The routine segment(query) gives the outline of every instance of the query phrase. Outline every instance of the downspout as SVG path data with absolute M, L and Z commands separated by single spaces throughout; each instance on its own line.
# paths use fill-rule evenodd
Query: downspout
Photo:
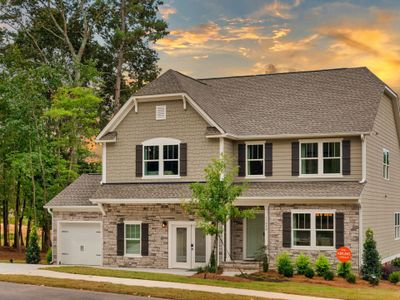
M 361 183 L 366 183 L 367 181 L 367 152 L 367 143 L 366 136 L 365 134 L 361 134 L 361 142 L 362 142 L 361 146 L 362 164 L 362 178 L 360 182 Z
M 102 203 L 100 202 L 97 203 L 97 204 L 102 214 L 102 216 L 105 216 L 106 214 Z

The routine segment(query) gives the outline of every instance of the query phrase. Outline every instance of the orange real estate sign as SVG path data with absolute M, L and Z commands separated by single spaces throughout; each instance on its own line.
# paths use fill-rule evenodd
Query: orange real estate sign
M 345 263 L 343 262 L 348 262 L 352 257 L 352 251 L 347 247 L 342 247 L 338 249 L 336 253 L 336 256 L 339 261 Z

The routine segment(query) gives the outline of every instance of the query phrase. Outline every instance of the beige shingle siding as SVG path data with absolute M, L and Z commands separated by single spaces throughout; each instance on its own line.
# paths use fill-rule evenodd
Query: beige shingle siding
M 219 154 L 219 139 L 206 139 L 205 134 L 208 124 L 188 103 L 186 112 L 183 108 L 182 100 L 171 100 L 173 101 L 139 103 L 138 110 L 136 114 L 133 109 L 118 126 L 115 130 L 118 134 L 117 143 L 107 143 L 107 182 L 136 182 L 144 180 L 135 176 L 135 145 L 141 144 L 144 141 L 152 138 L 165 137 L 178 139 L 187 144 L 188 148 L 188 175 L 176 180 L 179 181 L 190 181 L 201 180 L 204 176 L 204 169 L 212 157 L 217 157 Z M 155 107 L 158 105 L 166 105 L 166 120 L 161 120 L 157 121 L 155 118 Z M 167 179 L 169 182 L 173 179 Z
M 395 241 L 394 236 L 394 211 L 400 211 L 400 157 L 399 144 L 395 124 L 392 104 L 391 100 L 385 96 L 383 96 L 374 125 L 374 134 L 367 137 L 367 183 L 361 197 L 363 224 L 363 231 L 370 227 L 374 230 L 379 250 L 382 258 L 388 257 L 393 255 L 400 254 L 400 240 Z M 390 150 L 390 163 L 389 172 L 390 180 L 383 179 L 383 148 Z
M 301 178 L 291 175 L 291 164 L 292 154 L 291 143 L 295 140 L 282 139 L 284 140 L 269 140 L 273 145 L 273 159 L 272 157 L 273 165 L 272 175 L 261 180 L 271 181 L 275 180 L 284 181 L 293 181 L 316 180 L 311 178 Z M 361 139 L 358 137 L 346 137 L 342 139 L 351 140 L 351 174 L 342 177 L 340 180 L 361 180 Z M 235 159 L 235 163 L 237 163 L 237 155 L 238 148 L 237 144 L 242 142 L 234 142 L 233 149 Z M 338 181 L 338 178 L 325 178 L 322 179 L 324 180 Z M 321 180 L 321 178 L 316 178 L 317 180 Z M 240 176 L 236 179 L 240 180 Z

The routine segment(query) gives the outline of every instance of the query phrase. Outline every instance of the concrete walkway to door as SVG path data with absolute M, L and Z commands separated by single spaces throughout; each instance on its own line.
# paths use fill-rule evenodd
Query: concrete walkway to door
M 40 270 L 40 268 L 44 266 L 34 265 L 36 266 L 20 264 L 0 264 L 0 274 L 26 275 L 29 276 L 38 276 L 62 279 L 83 280 L 97 282 L 103 282 L 133 286 L 139 286 L 157 288 L 168 288 L 188 290 L 199 291 L 205 291 L 213 293 L 230 294 L 258 297 L 272 299 L 297 300 L 333 300 L 333 299 L 280 293 L 233 288 L 212 286 L 169 282 L 134 279 L 133 279 L 84 275 L 63 273 L 47 270 Z

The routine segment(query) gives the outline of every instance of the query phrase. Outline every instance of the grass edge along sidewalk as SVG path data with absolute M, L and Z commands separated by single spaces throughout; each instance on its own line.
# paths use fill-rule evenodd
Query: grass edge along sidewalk
M 377 287 L 350 288 L 340 287 L 336 287 L 320 284 L 303 283 L 287 281 L 285 282 L 263 282 L 259 281 L 243 282 L 236 282 L 195 278 L 187 276 L 160 273 L 142 272 L 101 268 L 89 267 L 62 266 L 58 267 L 48 267 L 42 269 L 64 273 L 109 277 L 136 279 L 172 282 L 195 284 L 245 289 L 261 291 L 283 293 L 318 297 L 337 298 L 353 300 L 364 299 L 368 300 L 377 299 L 387 299 L 400 300 L 400 295 L 399 290 L 393 289 L 388 289 Z
M 39 285 L 50 287 L 65 288 L 92 291 L 137 296 L 161 298 L 167 299 L 188 300 L 196 300 L 200 299 L 215 300 L 242 300 L 261 299 L 265 300 L 267 298 L 260 298 L 229 294 L 224 294 L 186 290 L 170 288 L 160 288 L 136 286 L 130 286 L 121 284 L 87 281 L 82 280 L 62 279 L 38 276 L 18 275 L 4 275 L 0 274 L 0 281 L 24 284 Z

